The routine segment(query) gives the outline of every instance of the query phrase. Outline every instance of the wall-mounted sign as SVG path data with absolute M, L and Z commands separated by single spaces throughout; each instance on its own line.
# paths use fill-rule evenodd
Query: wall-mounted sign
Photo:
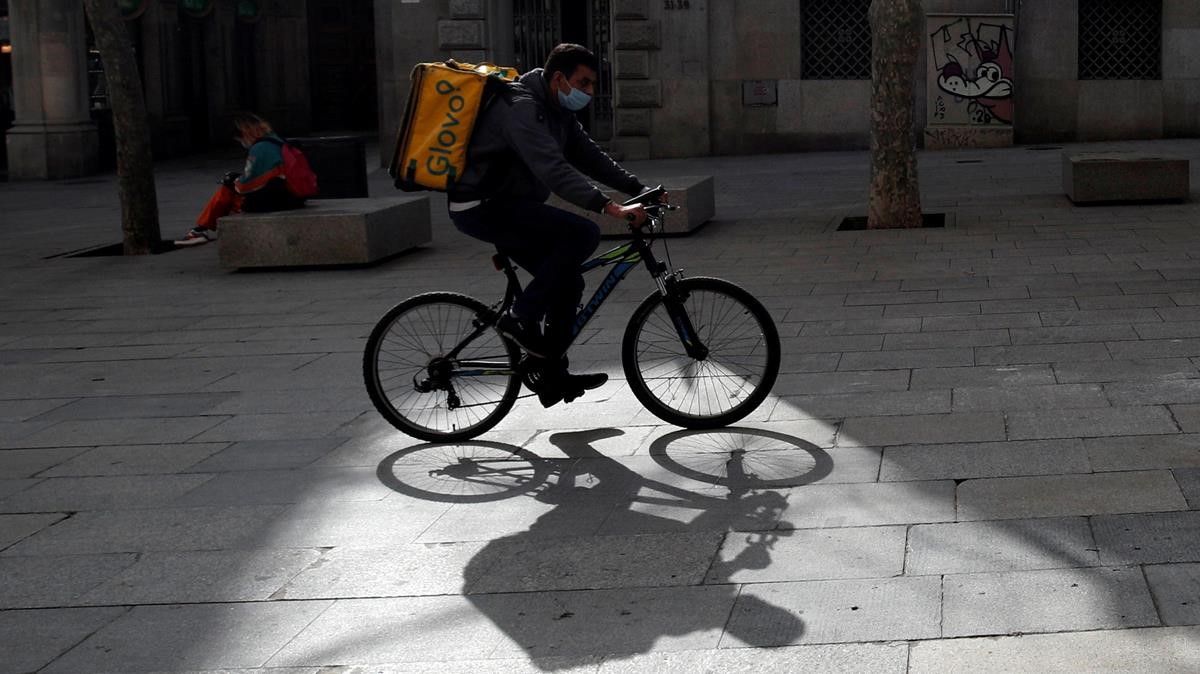
M 118 3 L 122 17 L 126 20 L 134 20 L 141 16 L 146 10 L 151 0 L 118 0 Z
M 213 0 L 180 0 L 180 6 L 185 13 L 193 17 L 200 18 L 204 17 L 211 13 L 214 8 L 214 4 Z
M 236 7 L 236 15 L 238 19 L 247 22 L 257 22 L 261 17 L 262 12 L 258 0 L 238 0 Z
M 743 80 L 743 105 L 748 106 L 773 106 L 778 104 L 777 80 Z

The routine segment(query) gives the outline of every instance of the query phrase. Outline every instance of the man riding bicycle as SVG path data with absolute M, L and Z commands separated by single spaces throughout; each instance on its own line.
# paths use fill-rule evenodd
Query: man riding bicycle
M 544 67 L 529 71 L 496 96 L 478 118 L 468 149 L 468 167 L 449 193 L 450 219 L 461 232 L 492 244 L 532 275 L 532 279 L 496 328 L 543 363 L 532 378 L 540 400 L 546 408 L 564 399 L 568 401 L 607 382 L 607 374 L 569 374 L 565 352 L 585 284 L 579 268 L 599 246 L 599 228 L 587 218 L 544 204 L 551 192 L 579 207 L 641 225 L 648 216 L 641 206 L 622 206 L 609 199 L 588 178 L 633 196 L 646 191 L 643 183 L 604 153 L 586 133 L 576 116 L 591 100 L 599 68 L 597 57 L 580 44 L 561 44 L 552 50 Z

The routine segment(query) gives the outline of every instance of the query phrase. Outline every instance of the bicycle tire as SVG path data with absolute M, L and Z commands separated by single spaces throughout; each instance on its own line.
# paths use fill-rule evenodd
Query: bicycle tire
M 521 378 L 516 372 L 520 356 L 519 348 L 492 327 L 461 352 L 460 359 L 494 360 L 505 364 L 509 374 L 488 375 L 488 379 L 473 380 L 460 395 L 466 405 L 453 409 L 449 408 L 449 392 L 442 390 L 420 391 L 415 384 L 429 366 L 468 336 L 474 328 L 473 320 L 488 308 L 476 299 L 458 293 L 436 292 L 411 297 L 390 309 L 377 323 L 368 339 L 363 358 L 363 376 L 371 400 L 381 415 L 397 429 L 416 438 L 433 442 L 454 442 L 473 438 L 492 428 L 510 411 L 520 392 Z
M 622 343 L 622 360 L 627 382 L 638 400 L 654 415 L 669 423 L 691 429 L 717 428 L 736 422 L 752 412 L 765 400 L 776 380 L 780 366 L 781 350 L 777 329 L 767 309 L 748 292 L 733 283 L 711 277 L 694 277 L 679 281 L 672 292 L 680 299 L 700 339 L 711 351 L 705 359 L 698 360 L 687 354 L 668 314 L 663 295 L 656 293 L 646 298 L 634 312 L 627 326 Z M 686 394 L 703 395 L 704 399 L 686 400 Z M 723 398 L 736 400 L 732 406 L 724 407 Z

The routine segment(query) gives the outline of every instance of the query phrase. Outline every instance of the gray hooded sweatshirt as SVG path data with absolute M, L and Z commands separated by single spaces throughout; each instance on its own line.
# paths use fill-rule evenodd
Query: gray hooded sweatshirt
M 636 195 L 645 189 L 640 181 L 613 161 L 587 134 L 574 113 L 549 100 L 554 94 L 539 67 L 525 74 L 494 96 L 476 122 L 468 150 L 467 170 L 451 191 L 450 198 L 456 202 L 503 196 L 544 202 L 552 192 L 569 202 L 590 211 L 600 212 L 609 200 L 588 178 L 630 195 Z

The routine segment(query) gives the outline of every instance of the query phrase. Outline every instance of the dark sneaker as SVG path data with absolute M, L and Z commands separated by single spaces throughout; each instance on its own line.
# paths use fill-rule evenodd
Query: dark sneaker
M 598 388 L 607 382 L 608 378 L 607 374 L 601 373 L 581 374 L 577 375 L 568 373 L 560 385 L 563 395 L 563 401 L 567 403 L 573 402 L 577 398 L 583 395 L 584 391 Z
M 566 373 L 559 384 L 562 389 L 566 391 L 581 391 L 591 390 L 600 387 L 608 381 L 608 375 L 604 373 L 574 374 Z
M 506 311 L 497 321 L 496 328 L 501 334 L 515 342 L 530 355 L 540 358 L 545 358 L 548 351 L 543 335 L 536 327 Z
M 539 400 L 544 407 L 548 408 L 560 401 L 569 403 L 582 396 L 585 391 L 598 388 L 608 381 L 608 375 L 603 373 L 583 374 L 573 374 L 561 372 L 556 376 L 543 379 L 538 391 Z

